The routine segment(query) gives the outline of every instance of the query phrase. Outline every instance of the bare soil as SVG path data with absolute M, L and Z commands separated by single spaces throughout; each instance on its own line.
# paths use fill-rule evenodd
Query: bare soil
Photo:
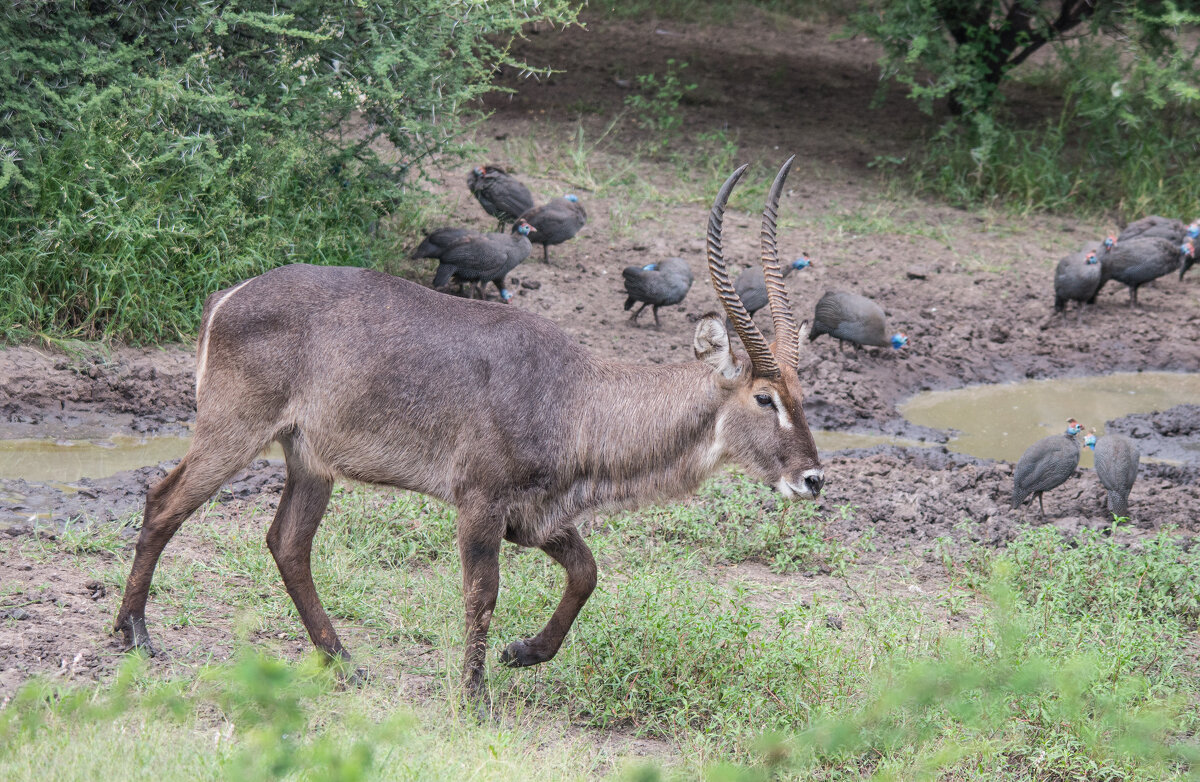
M 1200 276 L 1163 279 L 1142 288 L 1142 309 L 1131 310 L 1123 286 L 1110 285 L 1083 315 L 1054 316 L 1052 278 L 1057 259 L 1118 226 L 1061 215 L 1014 216 L 965 210 L 890 192 L 871 163 L 880 155 L 902 155 L 933 125 L 895 90 L 871 111 L 879 82 L 873 47 L 863 40 L 830 41 L 831 27 L 757 16 L 715 29 L 673 22 L 588 20 L 587 29 L 533 32 L 517 49 L 531 63 L 552 65 L 562 72 L 538 79 L 507 71 L 497 81 L 515 92 L 490 96 L 476 141 L 489 149 L 480 159 L 516 168 L 540 202 L 569 191 L 583 199 L 591 219 L 578 238 L 551 249 L 551 266 L 535 255 L 513 273 L 520 287 L 512 305 L 547 316 L 596 354 L 645 363 L 689 360 L 694 321 L 719 305 L 707 281 L 702 241 L 710 191 L 685 204 L 654 202 L 630 234 L 617 224 L 629 195 L 618 189 L 590 193 L 577 182 L 534 176 L 507 157 L 516 144 L 532 144 L 549 156 L 581 127 L 594 139 L 621 109 L 636 74 L 666 71 L 668 58 L 688 62 L 684 80 L 699 85 L 684 102 L 686 140 L 701 132 L 724 129 L 739 143 L 738 158 L 772 170 L 790 153 L 798 156 L 781 209 L 780 250 L 790 257 L 806 251 L 815 265 L 788 278 L 796 310 L 805 316 L 826 289 L 849 289 L 875 299 L 910 340 L 905 351 L 842 352 L 828 337 L 812 343 L 800 366 L 812 427 L 931 437 L 898 416 L 895 404 L 919 391 L 1016 380 L 1143 370 L 1200 371 Z M 1012 465 L 927 449 L 885 447 L 827 455 L 825 507 L 852 504 L 859 512 L 834 530 L 853 537 L 869 529 L 882 554 L 909 552 L 927 563 L 937 537 L 1001 546 L 1027 524 L 1041 523 L 1034 510 L 1009 510 Z M 41 437 L 93 425 L 124 432 L 177 433 L 193 418 L 193 345 L 148 349 L 116 348 L 106 356 L 78 357 L 25 346 L 0 351 L 0 437 Z M 0 562 L 0 581 L 22 585 L 0 600 L 2 612 L 31 590 L 41 595 L 23 618 L 0 621 L 0 693 L 35 671 L 108 669 L 117 649 L 104 633 L 117 601 L 87 586 L 93 579 L 69 557 L 57 556 L 26 570 L 20 562 Z M 62 488 L 0 479 L 0 516 L 13 536 L 36 534 L 26 516 L 31 505 L 52 503 L 56 523 L 80 515 L 109 520 L 137 511 L 148 483 L 163 474 L 169 463 Z M 1200 531 L 1200 467 L 1196 457 L 1181 466 L 1145 464 L 1129 501 L 1137 524 L 1118 533 L 1132 541 L 1172 524 L 1189 537 Z M 662 328 L 628 324 L 620 273 L 623 266 L 675 255 L 688 260 L 697 280 L 684 304 L 661 311 Z M 1068 532 L 1110 526 L 1098 480 L 1088 471 L 1046 496 L 1046 521 Z M 1159 439 L 1194 442 L 1200 427 L 1200 407 L 1192 405 L 1119 423 L 1151 450 Z M 493 225 L 464 188 L 465 163 L 434 171 L 435 190 L 449 207 L 444 224 Z M 281 487 L 281 467 L 263 462 L 237 478 L 220 497 L 235 504 Z M 726 225 L 727 256 L 748 263 L 757 257 L 758 215 L 732 211 Z M 637 177 L 668 185 L 679 165 L 664 158 L 636 164 Z M 640 132 L 627 121 L 614 141 L 595 153 L 611 159 L 640 141 Z M 155 628 L 167 646 L 212 642 Z

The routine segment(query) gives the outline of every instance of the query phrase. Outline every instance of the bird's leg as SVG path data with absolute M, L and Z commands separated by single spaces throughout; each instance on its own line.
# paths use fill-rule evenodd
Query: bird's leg
M 630 318 L 630 321 L 636 323 L 641 312 L 645 309 L 648 303 L 643 302 L 641 307 L 636 310 Z
M 1130 289 L 1130 306 L 1134 308 L 1138 307 L 1137 298 L 1137 287 L 1135 286 Z
M 1044 509 L 1043 496 L 1043 492 L 1037 492 L 1037 496 L 1039 505 L 1040 518 L 1044 520 L 1045 516 Z
M 658 312 L 659 306 L 655 304 L 652 308 L 652 312 L 655 320 L 655 324 L 657 328 L 661 328 L 661 324 L 659 319 Z
M 548 257 L 548 244 L 543 244 L 544 261 L 546 264 L 550 264 Z

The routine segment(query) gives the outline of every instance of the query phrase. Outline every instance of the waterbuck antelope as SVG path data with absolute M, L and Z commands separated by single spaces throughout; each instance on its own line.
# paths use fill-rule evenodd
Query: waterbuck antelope
M 486 636 L 497 597 L 501 540 L 541 549 L 567 570 L 566 592 L 544 629 L 532 638 L 510 642 L 500 659 L 509 666 L 528 666 L 551 660 L 596 583 L 596 563 L 572 520 L 602 507 L 629 507 L 691 492 L 721 464 L 731 460 L 787 497 L 819 495 L 824 478 L 805 416 L 796 368 L 806 328 L 795 323 L 774 246 L 776 207 L 792 159 L 786 161 L 770 190 L 762 224 L 762 260 L 776 338 L 769 346 L 735 293 L 722 254 L 722 219 L 728 196 L 747 167 L 738 168 L 721 187 L 708 219 L 707 256 L 713 285 L 747 353 L 731 350 L 724 317 L 710 312 L 696 325 L 693 362 L 664 366 L 640 366 L 594 358 L 547 319 L 502 304 L 453 298 L 372 270 L 301 265 L 278 268 L 207 298 L 196 360 L 197 416 L 192 444 L 183 460 L 148 493 L 144 521 L 116 625 L 129 647 L 154 652 L 143 614 L 159 554 L 185 519 L 272 440 L 282 444 L 287 480 L 266 541 L 313 643 L 329 656 L 349 658 L 315 591 L 310 566 L 311 545 L 337 476 L 426 493 L 456 506 L 466 614 L 465 687 L 475 693 L 484 682 Z

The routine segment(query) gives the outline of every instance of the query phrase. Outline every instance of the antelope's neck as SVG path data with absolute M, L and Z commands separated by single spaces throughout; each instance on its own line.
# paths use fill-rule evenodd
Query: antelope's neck
M 597 366 L 585 386 L 589 397 L 580 401 L 582 413 L 575 431 L 575 469 L 580 478 L 594 483 L 600 502 L 623 504 L 690 493 L 723 462 L 725 454 L 719 414 L 724 395 L 711 368 L 699 361 L 662 366 L 648 366 L 608 363 Z

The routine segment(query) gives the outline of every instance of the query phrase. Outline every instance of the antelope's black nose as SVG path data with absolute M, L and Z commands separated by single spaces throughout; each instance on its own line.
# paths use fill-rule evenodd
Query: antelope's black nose
M 819 471 L 813 471 L 803 477 L 806 486 L 811 493 L 814 499 L 818 497 L 824 484 L 824 480 L 823 473 Z

